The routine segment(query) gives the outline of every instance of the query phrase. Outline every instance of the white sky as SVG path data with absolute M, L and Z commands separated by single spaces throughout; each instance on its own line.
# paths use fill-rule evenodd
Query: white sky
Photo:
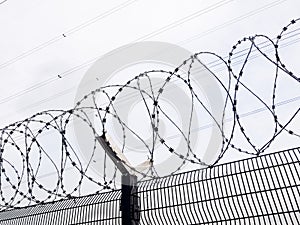
M 28 116 L 37 111 L 54 108 L 71 107 L 73 103 L 76 87 L 89 66 L 65 75 L 63 79 L 56 79 L 58 75 L 78 66 L 93 58 L 98 57 L 118 47 L 136 40 L 149 40 L 164 41 L 177 44 L 199 34 L 199 38 L 181 45 L 192 52 L 205 51 L 212 51 L 222 55 L 227 54 L 233 44 L 241 37 L 259 33 L 264 33 L 274 37 L 292 18 L 298 17 L 300 2 L 295 0 L 277 1 L 246 1 L 236 0 L 228 1 L 222 6 L 159 34 L 145 36 L 160 29 L 219 1 L 205 1 L 201 0 L 183 1 L 174 0 L 154 1 L 137 0 L 128 2 L 127 6 L 88 25 L 75 32 L 68 35 L 68 31 L 104 13 L 125 2 L 126 1 L 82 1 L 76 0 L 42 1 L 32 0 L 24 1 L 10 0 L 0 5 L 0 26 L 1 30 L 0 55 L 0 74 L 1 78 L 0 101 L 0 126 Z M 60 39 L 30 54 L 27 52 L 54 39 Z M 220 26 L 231 21 L 235 22 L 226 26 Z M 63 33 L 67 34 L 67 38 L 62 38 Z M 25 53 L 26 57 L 18 57 Z M 40 86 L 45 81 L 46 85 Z M 235 18 L 245 18 L 240 20 Z M 36 87 L 33 91 L 31 87 Z M 70 89 L 67 93 L 63 92 Z
M 1 81 L 0 98 L 0 127 L 25 118 L 39 111 L 50 109 L 64 109 L 73 107 L 77 88 L 80 81 L 91 64 L 87 63 L 122 45 L 138 41 L 161 41 L 176 44 L 183 47 L 192 52 L 211 51 L 223 56 L 227 55 L 233 44 L 242 37 L 257 34 L 265 34 L 274 38 L 290 20 L 299 17 L 300 0 L 267 0 L 263 1 L 255 0 L 209 0 L 154 0 L 150 1 L 142 0 L 133 0 L 129 1 L 121 0 L 102 1 L 96 0 L 57 0 L 47 1 L 29 0 L 25 1 L 15 0 L 9 0 L 0 5 L 0 77 Z M 284 61 L 296 72 L 300 73 L 299 55 L 299 43 L 295 43 L 283 52 Z M 290 88 L 291 94 L 283 88 L 281 92 L 284 100 L 299 96 L 299 84 Z M 264 73 L 265 69 L 263 64 L 258 64 L 250 71 L 255 74 Z M 287 115 L 291 109 L 287 105 L 283 110 L 282 115 Z M 250 127 L 257 118 L 250 116 L 248 122 Z M 215 4 L 216 7 L 209 11 L 202 10 Z M 264 136 L 263 130 L 258 130 L 258 136 Z M 293 105 L 294 109 L 300 105 L 298 100 Z M 256 77 L 253 83 L 259 82 L 260 77 Z M 278 144 L 279 148 L 283 148 L 287 145 Z

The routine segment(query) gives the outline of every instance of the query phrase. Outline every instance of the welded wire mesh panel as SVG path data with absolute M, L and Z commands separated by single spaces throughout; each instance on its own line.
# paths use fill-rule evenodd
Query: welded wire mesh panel
M 162 179 L 162 178 L 140 183 L 138 192 L 141 202 L 141 224 L 149 225 L 160 224 L 190 224 L 283 224 L 300 224 L 300 167 L 299 163 L 300 155 L 300 149 L 298 148 L 229 163 L 218 165 L 211 168 L 184 173 Z
M 121 191 L 114 191 L 106 193 L 65 200 L 45 204 L 6 211 L 0 213 L 0 225 L 9 225 L 13 224 L 18 225 L 41 225 L 45 224 L 58 225 L 81 225 L 79 224 L 90 225 L 121 224 L 120 206 L 119 204 L 121 196 Z
M 182 173 L 169 177 L 140 182 L 138 188 L 138 194 L 141 206 L 141 225 L 154 225 L 168 224 L 172 225 L 213 224 L 300 224 L 300 148 L 288 150 L 219 165 L 210 168 Z M 121 191 L 113 191 L 100 194 L 54 202 L 6 211 L 0 213 L 0 224 L 66 224 L 71 225 L 87 224 L 91 225 L 102 224 L 112 225 L 121 224 L 121 216 L 120 207 Z

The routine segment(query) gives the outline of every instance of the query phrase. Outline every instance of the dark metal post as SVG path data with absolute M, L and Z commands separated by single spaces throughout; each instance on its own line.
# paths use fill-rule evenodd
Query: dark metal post
M 137 225 L 139 224 L 140 214 L 139 203 L 139 199 L 136 193 L 137 191 L 137 178 L 135 175 L 127 174 L 123 174 L 122 177 L 122 192 L 121 201 L 122 221 L 122 225 Z
M 131 174 L 128 170 L 123 164 L 123 162 L 117 154 L 111 147 L 109 143 L 104 136 L 100 136 L 96 138 L 107 153 L 122 174 L 122 183 L 121 192 L 122 192 L 120 209 L 122 212 L 122 225 L 138 225 L 140 218 L 140 205 L 139 198 L 137 194 L 137 176 Z

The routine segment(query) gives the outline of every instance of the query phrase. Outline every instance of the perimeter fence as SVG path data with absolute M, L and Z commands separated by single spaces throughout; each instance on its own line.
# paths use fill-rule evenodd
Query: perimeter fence
M 299 41 L 294 39 L 299 33 L 300 28 L 290 30 L 300 21 L 299 17 L 284 27 L 276 38 L 272 39 L 265 35 L 257 35 L 240 39 L 225 58 L 210 52 L 201 52 L 193 54 L 172 71 L 160 70 L 145 71 L 124 83 L 100 87 L 90 92 L 77 102 L 75 107 L 68 110 L 49 110 L 37 113 L 28 118 L 11 124 L 0 129 L 0 225 L 42 224 L 87 225 L 187 225 L 206 224 L 281 225 L 300 224 L 300 147 L 271 153 L 270 146 L 287 145 L 284 149 L 299 145 L 299 91 L 300 77 L 284 64 L 279 53 L 283 48 Z M 143 104 L 147 119 L 145 124 L 140 124 L 143 129 L 150 125 L 152 136 L 148 141 L 128 124 L 123 114 L 129 112 L 124 109 L 124 99 L 130 92 Z M 188 125 L 180 127 L 171 113 L 164 109 L 162 100 L 168 96 L 174 98 L 172 91 L 177 91 L 175 83 L 182 86 L 191 99 L 185 102 L 185 107 L 179 102 L 179 108 L 188 108 L 188 117 L 181 123 Z M 208 148 L 219 153 L 212 162 L 203 156 L 193 144 L 197 143 L 197 131 L 208 127 L 212 128 L 213 138 Z M 259 56 L 272 66 L 272 74 L 259 72 L 256 80 L 252 70 L 246 71 Z M 149 159 L 138 166 L 133 166 L 125 156 L 132 153 L 131 143 L 134 139 L 135 146 Z M 202 95 L 193 79 L 199 71 L 203 72 L 205 91 L 211 94 L 213 104 L 207 104 L 206 98 Z M 239 153 L 253 157 L 221 164 L 223 157 L 231 151 Z M 165 135 L 162 120 L 178 133 L 181 140 L 177 147 L 173 142 L 173 136 Z M 160 158 L 163 150 L 173 162 L 162 166 L 170 171 L 161 170 Z M 217 85 L 220 95 L 224 100 L 224 104 L 216 104 L 214 91 L 209 84 Z M 82 186 L 96 187 L 97 192 L 92 195 L 84 195 Z M 211 123 L 193 127 L 199 115 Z M 110 136 L 117 134 L 112 127 L 114 121 L 121 141 L 116 143 Z M 181 173 L 181 169 L 188 164 L 192 164 L 197 170 Z M 203 56 L 217 59 L 206 66 L 201 62 Z M 265 112 L 264 116 L 248 121 L 247 116 Z M 79 157 L 78 152 L 81 148 L 88 151 L 84 160 Z M 157 74 L 161 77 L 162 81 L 154 85 Z M 95 177 L 93 171 L 98 171 L 102 178 Z M 96 99 L 102 99 L 107 102 L 103 106 Z M 70 124 L 77 124 L 77 134 Z M 219 149 L 214 147 L 211 143 L 219 143 Z M 280 106 L 288 104 L 288 108 L 282 110 Z M 118 191 L 120 179 L 122 188 Z M 225 70 L 225 74 L 216 73 Z M 243 49 L 239 48 L 248 45 Z
M 137 192 L 132 194 L 138 197 L 140 205 L 139 216 L 139 221 L 132 221 L 132 224 L 148 225 L 169 224 L 175 225 L 208 224 L 287 224 L 300 224 L 300 147 L 282 151 L 218 165 L 211 168 L 196 170 L 178 174 L 168 177 L 139 182 Z M 36 224 L 101 225 L 108 224 L 113 225 L 122 224 L 122 214 L 120 210 L 121 190 L 117 190 L 104 193 L 53 202 L 6 211 L 0 213 L 0 225 L 17 224 Z

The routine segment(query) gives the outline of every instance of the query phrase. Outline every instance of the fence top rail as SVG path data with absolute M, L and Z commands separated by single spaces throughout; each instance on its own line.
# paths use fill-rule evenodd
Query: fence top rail
M 257 156 L 253 156 L 247 157 L 246 158 L 232 161 L 218 164 L 211 167 L 209 167 L 188 171 L 175 174 L 172 176 L 160 177 L 152 179 L 144 180 L 139 182 L 139 187 L 147 186 L 157 182 L 162 181 L 158 183 L 161 183 L 166 180 L 170 179 L 174 180 L 175 177 L 188 175 L 189 174 L 200 172 L 206 172 L 209 170 L 216 170 L 224 167 L 238 164 L 242 164 L 249 161 L 253 159 L 263 159 L 267 157 L 278 156 L 276 155 L 280 156 L 286 154 L 290 152 L 293 152 L 297 150 L 300 152 L 300 147 L 296 147 L 288 149 L 282 150 L 281 150 L 269 153 L 265 153 L 261 155 Z M 232 171 L 227 171 L 228 174 Z M 221 171 L 224 172 L 226 171 Z

